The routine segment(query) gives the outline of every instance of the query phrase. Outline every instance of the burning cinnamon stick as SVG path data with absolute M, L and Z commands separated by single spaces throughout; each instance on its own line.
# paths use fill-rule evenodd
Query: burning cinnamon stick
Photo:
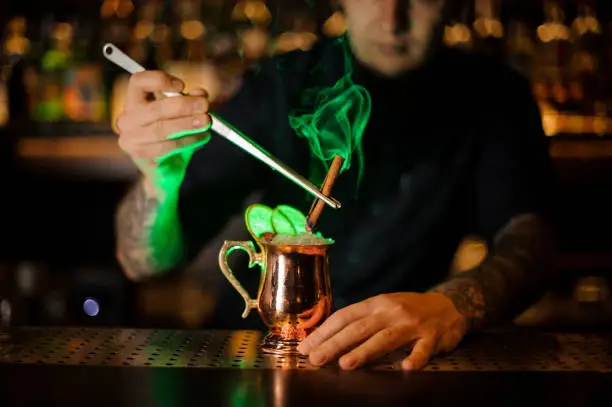
M 336 155 L 321 186 L 321 191 L 324 195 L 329 196 L 342 167 L 344 160 L 340 155 Z M 318 198 L 316 198 L 312 205 L 306 220 L 306 226 L 307 230 L 312 231 L 314 230 L 326 203 Z

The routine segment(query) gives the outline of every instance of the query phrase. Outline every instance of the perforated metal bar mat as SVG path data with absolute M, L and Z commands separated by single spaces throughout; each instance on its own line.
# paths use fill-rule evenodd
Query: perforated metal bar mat
M 0 342 L 0 363 L 21 364 L 51 364 L 105 366 L 133 366 L 244 369 L 315 369 L 305 358 L 262 355 L 257 348 L 264 334 L 257 331 L 187 331 L 165 330 L 64 328 L 21 328 L 12 335 L 10 341 Z M 454 352 L 434 358 L 425 370 L 436 371 L 585 371 L 612 372 L 612 335 L 582 334 L 546 334 L 521 331 L 480 335 L 466 341 Z M 395 370 L 408 350 L 400 350 L 389 355 L 368 368 L 377 370 Z

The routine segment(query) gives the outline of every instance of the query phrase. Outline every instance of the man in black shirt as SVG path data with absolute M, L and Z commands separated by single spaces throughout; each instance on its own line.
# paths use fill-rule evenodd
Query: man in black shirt
M 512 317 L 535 299 L 553 268 L 555 242 L 548 223 L 552 178 L 546 138 L 527 81 L 498 62 L 440 47 L 445 0 L 343 0 L 341 4 L 346 15 L 348 35 L 337 40 L 322 40 L 309 52 L 294 52 L 265 62 L 245 75 L 242 89 L 217 113 L 300 173 L 312 175 L 318 163 L 305 138 L 297 136 L 288 119 L 296 110 L 312 108 L 301 96 L 306 89 L 331 87 L 348 71 L 354 84 L 365 87 L 371 96 L 372 112 L 363 136 L 363 167 L 354 159 L 350 169 L 341 174 L 332 194 L 344 204 L 340 211 L 325 210 L 318 228 L 337 242 L 329 254 L 335 313 L 301 344 L 300 350 L 317 366 L 338 358 L 341 368 L 355 368 L 398 347 L 412 343 L 413 350 L 403 363 L 404 369 L 420 369 L 434 353 L 453 349 L 467 333 Z M 121 204 L 117 213 L 118 257 L 128 276 L 137 280 L 173 269 L 191 260 L 200 248 L 239 210 L 246 196 L 256 189 L 263 192 L 261 202 L 273 207 L 285 203 L 306 210 L 313 198 L 225 140 L 202 132 L 209 122 L 204 90 L 193 91 L 186 97 L 150 101 L 149 93 L 182 89 L 183 85 L 160 71 L 133 75 L 124 112 L 119 118 L 120 144 L 133 158 L 144 176 Z M 473 270 L 448 279 L 449 265 L 461 239 L 470 233 L 485 237 L 490 249 L 486 260 Z M 185 136 L 168 140 L 168 136 L 187 131 Z

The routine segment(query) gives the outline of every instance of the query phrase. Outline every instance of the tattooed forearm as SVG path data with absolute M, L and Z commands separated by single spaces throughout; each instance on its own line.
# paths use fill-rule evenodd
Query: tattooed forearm
M 512 316 L 521 311 L 539 296 L 544 284 L 549 276 L 556 270 L 557 247 L 555 234 L 550 226 L 541 217 L 531 214 L 525 214 L 512 219 L 497 235 L 488 257 L 483 264 L 472 270 L 455 277 L 437 287 L 433 291 L 441 293 L 450 298 L 459 312 L 466 317 L 469 329 L 478 329 Z
M 141 181 L 133 187 L 121 203 L 117 211 L 116 218 L 117 257 L 127 276 L 135 281 L 164 271 L 158 255 L 160 248 L 155 246 L 158 240 L 154 235 L 154 229 L 160 227 L 159 222 L 163 221 L 172 223 L 173 214 L 163 213 L 165 211 L 172 211 L 172 208 L 164 208 L 159 197 L 145 187 L 145 183 Z M 172 229 L 174 225 L 160 225 L 170 234 L 179 233 Z M 176 250 L 176 247 L 163 247 L 162 250 Z
M 450 298 L 458 312 L 462 314 L 466 320 L 467 329 L 471 330 L 480 325 L 485 315 L 485 301 L 483 289 L 475 279 L 466 277 L 457 277 L 433 289 L 432 291 L 441 293 Z

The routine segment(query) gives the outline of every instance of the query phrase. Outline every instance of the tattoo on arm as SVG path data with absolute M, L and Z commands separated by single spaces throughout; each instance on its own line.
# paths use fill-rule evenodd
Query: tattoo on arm
M 441 293 L 449 297 L 459 312 L 465 316 L 470 330 L 478 329 L 515 315 L 538 298 L 547 279 L 556 269 L 557 247 L 555 234 L 545 220 L 535 214 L 525 214 L 513 218 L 496 236 L 488 257 L 483 264 L 472 270 L 461 274 L 436 287 L 432 291 Z
M 485 302 L 482 288 L 474 279 L 462 276 L 454 278 L 434 288 L 432 291 L 443 294 L 449 298 L 453 303 L 458 312 L 464 316 L 465 318 L 468 331 L 478 327 L 480 323 L 483 319 L 485 314 Z
M 151 274 L 157 267 L 153 253 L 153 249 L 149 243 L 152 229 L 159 206 L 159 200 L 155 195 L 147 191 L 142 180 L 132 188 L 119 206 L 116 217 L 117 257 L 125 272 L 131 279 L 138 280 Z

